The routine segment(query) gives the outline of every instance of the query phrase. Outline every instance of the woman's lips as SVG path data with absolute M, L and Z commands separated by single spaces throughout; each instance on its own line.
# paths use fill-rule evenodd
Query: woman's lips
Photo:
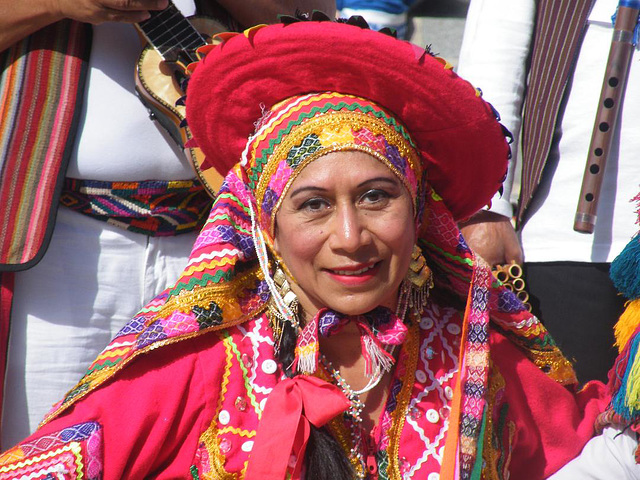
M 381 262 L 370 263 L 370 264 L 345 267 L 341 267 L 334 269 L 326 269 L 327 274 L 334 280 L 345 285 L 360 285 L 367 282 L 376 276 L 380 268 Z

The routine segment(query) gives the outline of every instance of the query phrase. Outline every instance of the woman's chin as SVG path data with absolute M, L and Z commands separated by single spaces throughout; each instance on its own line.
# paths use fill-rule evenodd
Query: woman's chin
M 344 315 L 353 316 L 361 315 L 369 312 L 380 306 L 385 306 L 393 310 L 394 306 L 386 303 L 389 302 L 380 302 L 375 300 L 355 299 L 350 299 L 342 301 L 328 301 L 326 307 Z

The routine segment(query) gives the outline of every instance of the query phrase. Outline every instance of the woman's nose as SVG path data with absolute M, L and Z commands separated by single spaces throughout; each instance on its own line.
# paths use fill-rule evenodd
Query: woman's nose
M 330 247 L 335 250 L 340 250 L 351 253 L 355 252 L 364 245 L 368 245 L 371 241 L 371 235 L 366 226 L 366 219 L 361 211 L 360 213 L 354 205 L 339 207 L 334 218 L 330 240 Z

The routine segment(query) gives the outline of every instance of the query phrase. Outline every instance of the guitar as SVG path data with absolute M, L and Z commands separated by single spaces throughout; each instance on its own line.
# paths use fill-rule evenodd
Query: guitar
M 198 177 L 211 195 L 215 196 L 224 179 L 213 167 L 202 171 L 201 166 L 204 160 L 204 155 L 200 149 L 185 147 L 186 142 L 191 138 L 191 132 L 184 122 L 186 113 L 184 104 L 179 101 L 185 94 L 182 87 L 188 76 L 187 67 L 190 63 L 198 61 L 201 55 L 195 50 L 210 43 L 211 35 L 230 30 L 224 24 L 208 17 L 185 17 L 171 1 L 165 10 L 152 12 L 150 18 L 135 25 L 138 30 L 148 43 L 142 52 L 137 62 L 135 83 L 136 93 L 149 112 L 150 118 L 160 124 L 183 150 L 192 163 Z

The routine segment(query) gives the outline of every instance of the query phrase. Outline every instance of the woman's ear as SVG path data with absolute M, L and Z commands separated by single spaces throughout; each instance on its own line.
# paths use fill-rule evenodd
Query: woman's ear
M 277 222 L 274 228 L 274 239 L 272 244 L 274 253 L 276 254 L 278 258 L 281 258 L 281 252 L 279 248 L 278 233 Z

